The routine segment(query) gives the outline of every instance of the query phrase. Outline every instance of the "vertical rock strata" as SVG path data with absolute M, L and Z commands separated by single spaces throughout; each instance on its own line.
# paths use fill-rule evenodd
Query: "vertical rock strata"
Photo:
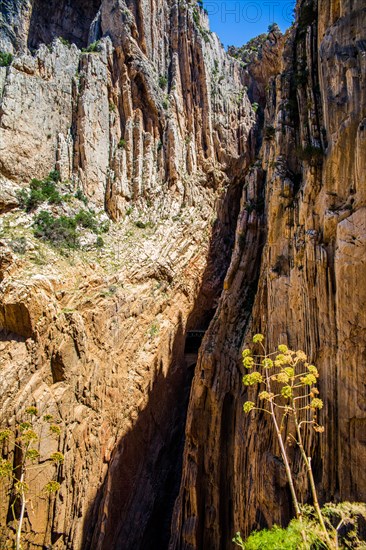
M 191 3 L 102 1 L 48 2 L 26 0 L 1 4 L 0 47 L 15 54 L 11 65 L 0 69 L 0 153 L 1 223 L 0 266 L 1 392 L 0 423 L 15 428 L 28 404 L 36 404 L 42 415 L 51 413 L 62 429 L 58 441 L 40 433 L 40 463 L 29 471 L 31 506 L 27 506 L 24 540 L 28 548 L 127 548 L 167 546 L 174 500 L 178 491 L 186 408 L 192 373 L 184 357 L 186 329 L 206 329 L 217 303 L 232 251 L 244 170 L 250 162 L 255 116 L 244 87 L 245 74 L 240 65 L 226 55 L 217 37 L 210 33 L 204 11 Z M 92 257 L 88 251 L 65 256 L 34 238 L 31 230 L 32 216 L 16 209 L 16 190 L 29 185 L 31 178 L 43 178 L 56 167 L 63 180 L 86 195 L 92 208 L 104 208 L 114 221 L 102 251 Z M 56 472 L 45 458 L 58 449 L 66 456 L 57 478 L 62 488 L 55 498 L 48 498 L 41 489 Z M 14 530 L 6 491 L 0 511 L 0 547 Z M 164 533 L 158 532 L 153 519 L 164 515 Z M 18 242 L 26 242 L 27 253 L 13 252 Z M 12 232 L 21 227 L 23 241 L 14 241 Z M 12 449 L 5 444 L 3 451 L 10 458 Z
M 29 487 L 34 502 L 26 518 L 26 540 L 30 550 L 51 545 L 54 549 L 167 548 L 171 525 L 170 550 L 230 549 L 233 532 L 284 521 L 291 517 L 290 500 L 279 452 L 265 418 L 246 419 L 241 409 L 246 396 L 241 384 L 241 349 L 254 331 L 264 332 L 270 349 L 282 342 L 305 350 L 319 368 L 325 433 L 306 442 L 314 457 L 314 468 L 322 499 L 366 500 L 365 441 L 366 233 L 365 176 L 366 97 L 365 8 L 362 1 L 299 0 L 296 23 L 284 37 L 274 30 L 247 71 L 226 54 L 199 7 L 185 2 L 116 0 L 78 1 L 5 0 L 1 5 L 0 48 L 15 53 L 11 66 L 0 68 L 0 207 L 3 239 L 0 243 L 1 423 L 14 427 L 26 405 L 35 403 L 43 414 L 52 413 L 62 428 L 61 439 L 40 438 L 41 463 L 33 469 Z M 29 225 L 29 216 L 16 210 L 16 189 L 26 186 L 32 177 L 43 178 L 55 167 L 98 208 L 104 208 L 114 221 L 104 254 L 91 261 L 87 253 L 67 259 L 29 237 L 34 252 L 24 256 L 11 252 L 6 231 L 17 223 Z M 192 374 L 183 356 L 186 330 L 208 328 L 198 357 L 188 409 L 181 481 L 182 433 Z M 44 458 L 57 449 L 66 455 L 59 477 L 61 491 L 55 498 L 35 497 L 54 471 Z M 295 450 L 292 455 L 298 489 L 307 498 L 306 481 Z M 259 106 L 257 122 L 246 91 Z M 8 508 L 0 507 L 1 527 L 6 524 Z M 155 226 L 138 228 L 139 215 Z M 1 543 L 7 536 L 5 528 L 0 531 Z
M 194 378 L 188 414 L 182 483 L 176 506 L 171 549 L 231 548 L 231 536 L 239 529 L 246 533 L 254 528 L 284 521 L 289 517 L 290 498 L 279 451 L 265 419 L 257 415 L 254 420 L 243 417 L 242 404 L 248 398 L 241 385 L 240 351 L 254 332 L 264 332 L 270 350 L 282 342 L 294 348 L 304 349 L 320 369 L 320 390 L 325 403 L 321 416 L 326 433 L 312 436 L 306 445 L 313 450 L 313 464 L 322 500 L 366 500 L 365 456 L 365 396 L 366 288 L 366 236 L 365 125 L 366 103 L 365 2 L 334 2 L 330 0 L 318 4 L 307 1 L 297 2 L 297 24 L 287 34 L 284 46 L 265 44 L 259 65 L 254 63 L 248 70 L 257 80 L 252 87 L 264 109 L 263 144 L 244 186 L 234 252 L 217 312 L 203 343 Z M 295 451 L 291 457 L 299 489 L 307 499 L 306 480 Z M 265 243 L 262 254 L 258 231 L 265 221 Z M 273 67 L 280 61 L 280 70 L 273 75 Z M 266 207 L 262 211 L 262 192 Z
M 217 37 L 209 31 L 205 14 L 199 7 L 187 4 L 161 2 L 147 6 L 141 3 L 104 0 L 99 9 L 93 2 L 88 4 L 90 13 L 86 13 L 86 3 L 74 2 L 75 24 L 64 30 L 71 7 L 60 7 L 49 12 L 47 30 L 42 34 L 48 7 L 39 2 L 27 4 L 27 24 L 23 3 L 2 7 L 3 24 L 0 30 L 1 44 L 23 52 L 9 68 L 2 68 L 2 102 L 0 130 L 1 148 L 0 178 L 4 182 L 24 186 L 31 177 L 44 177 L 56 163 L 63 176 L 79 182 L 86 195 L 99 205 L 104 205 L 115 220 L 121 217 L 131 201 L 148 200 L 161 204 L 162 200 L 192 201 L 193 190 L 184 181 L 196 174 L 209 175 L 213 187 L 218 186 L 225 172 L 230 178 L 236 160 L 245 156 L 245 146 L 253 118 L 247 96 L 244 91 L 244 73 L 239 64 L 227 57 Z M 95 20 L 89 34 L 96 41 L 87 52 L 88 38 L 80 43 L 84 23 L 93 16 Z M 46 40 L 31 56 L 27 50 L 27 35 L 33 48 Z M 10 33 L 9 27 L 19 31 L 15 37 Z M 28 29 L 28 35 L 21 32 L 22 25 Z M 83 54 L 76 46 L 85 46 Z

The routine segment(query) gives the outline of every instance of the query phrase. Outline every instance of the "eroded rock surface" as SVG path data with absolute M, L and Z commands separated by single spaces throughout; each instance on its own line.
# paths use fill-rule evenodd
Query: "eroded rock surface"
M 80 2 L 66 3 L 21 2 L 2 6 L 1 44 L 14 53 L 12 65 L 1 69 L 0 155 L 0 187 L 6 191 L 0 205 L 4 214 L 1 230 L 5 239 L 1 259 L 1 419 L 13 428 L 28 403 L 36 404 L 42 414 L 52 414 L 63 431 L 58 441 L 40 439 L 42 457 L 58 449 L 66 456 L 58 477 L 62 487 L 55 499 L 35 496 L 55 471 L 46 461 L 33 469 L 29 478 L 33 506 L 26 516 L 25 536 L 29 549 L 51 544 L 56 548 L 167 547 L 174 501 L 179 489 L 184 427 L 192 370 L 183 355 L 187 328 L 206 328 L 213 315 L 231 255 L 244 171 L 251 160 L 255 116 L 244 88 L 245 75 L 240 65 L 226 55 L 217 37 L 209 32 L 205 13 L 196 5 L 162 2 L 147 5 L 106 0 L 99 4 Z M 66 259 L 32 237 L 31 214 L 18 214 L 17 192 L 34 177 L 42 179 L 55 167 L 74 189 L 80 189 L 96 208 L 103 207 L 116 222 L 99 254 L 70 255 Z M 164 530 L 156 529 L 157 518 L 163 518 Z M 4 525 L 7 511 L 4 506 L 1 519 Z M 12 532 L 3 530 L 3 540 Z
M 252 173 L 246 178 L 234 252 L 218 310 L 203 344 L 194 379 L 187 422 L 184 470 L 170 548 L 231 548 L 230 537 L 239 529 L 246 533 L 255 528 L 288 519 L 290 497 L 279 452 L 265 418 L 245 419 L 241 406 L 247 398 L 241 384 L 240 352 L 253 333 L 264 332 L 270 350 L 283 342 L 294 348 L 303 349 L 320 368 L 320 391 L 326 402 L 321 417 L 326 432 L 306 442 L 313 451 L 313 464 L 322 500 L 366 500 L 366 481 L 360 463 L 366 452 L 363 430 L 365 423 L 365 389 L 359 377 L 364 375 L 366 323 L 365 308 L 366 279 L 365 202 L 365 172 L 360 170 L 366 152 L 363 138 L 366 108 L 364 34 L 365 8 L 362 2 L 323 2 L 315 3 L 303 1 L 297 5 L 297 26 L 288 32 L 281 56 L 281 71 L 271 77 L 273 54 L 270 58 L 266 97 L 259 98 L 265 106 L 263 135 L 264 139 L 257 164 L 252 170 L 264 174 L 266 242 L 261 256 L 259 243 L 252 242 L 262 213 L 260 202 L 263 185 L 254 189 Z M 307 496 L 306 482 L 296 452 L 291 454 L 297 484 L 305 500 Z M 258 283 L 253 306 L 249 293 L 253 272 Z M 265 51 L 262 66 L 250 68 L 251 75 L 266 74 Z M 259 277 L 253 266 L 261 258 Z M 256 83 L 252 92 L 260 93 L 261 87 Z
M 72 3 L 19 0 L 1 4 L 0 46 L 16 54 L 11 65 L 0 69 L 0 200 L 1 224 L 0 263 L 1 393 L 0 416 L 2 423 L 14 428 L 27 404 L 36 404 L 42 414 L 53 414 L 63 430 L 59 439 L 41 438 L 41 457 L 60 449 L 66 456 L 58 478 L 62 487 L 55 499 L 35 496 L 55 471 L 47 461 L 36 466 L 29 480 L 32 500 L 25 522 L 25 540 L 30 549 L 50 546 L 61 549 L 168 548 L 189 550 L 231 548 L 233 532 L 288 520 L 292 510 L 283 467 L 266 419 L 248 420 L 242 413 L 241 349 L 253 332 L 264 331 L 270 349 L 282 342 L 305 350 L 319 367 L 326 433 L 306 443 L 313 450 L 315 474 L 322 499 L 366 500 L 365 457 L 364 365 L 366 326 L 365 238 L 365 9 L 361 2 L 298 1 L 296 25 L 284 36 L 273 30 L 247 71 L 224 52 L 216 36 L 209 32 L 205 14 L 197 6 L 179 2 L 126 2 L 122 0 Z M 31 215 L 17 210 L 18 192 L 33 177 L 44 178 L 55 166 L 74 189 L 80 188 L 96 208 L 104 207 L 114 221 L 102 250 L 61 254 L 33 237 Z M 184 356 L 186 330 L 207 329 L 195 371 L 188 411 L 183 461 L 183 431 L 192 375 Z M 297 485 L 306 500 L 307 486 L 296 453 L 292 453 Z M 5 525 L 8 507 L 1 507 L 1 526 Z M 257 118 L 251 106 L 249 98 L 259 104 Z
M 4 21 L 14 26 L 11 48 L 23 51 L 7 69 L 3 68 L 2 107 L 0 122 L 1 151 L 0 180 L 25 186 L 32 177 L 44 178 L 56 163 L 63 176 L 78 183 L 86 195 L 99 205 L 105 205 L 113 219 L 119 219 L 132 202 L 149 200 L 161 208 L 161 201 L 194 202 L 194 191 L 187 180 L 198 173 L 209 177 L 211 186 L 218 187 L 227 176 L 232 179 L 238 165 L 236 161 L 244 159 L 247 140 L 254 118 L 244 86 L 244 70 L 226 55 L 217 37 L 208 30 L 207 18 L 201 8 L 189 4 L 164 2 L 149 7 L 106 0 L 99 5 L 80 1 L 70 4 L 57 3 L 57 7 L 37 1 L 2 8 Z M 91 16 L 94 21 L 82 46 L 90 45 L 90 53 L 77 49 Z M 28 29 L 27 40 L 20 26 L 14 25 L 14 18 Z M 27 45 L 40 47 L 32 56 L 27 49 Z M 2 36 L 9 35 L 5 23 L 2 27 Z M 22 9 L 27 6 L 28 24 Z

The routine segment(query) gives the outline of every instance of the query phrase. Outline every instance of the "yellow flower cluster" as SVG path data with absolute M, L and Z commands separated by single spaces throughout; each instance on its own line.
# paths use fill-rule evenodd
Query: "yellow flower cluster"
M 31 416 L 35 416 L 38 415 L 38 409 L 36 407 L 32 406 L 25 408 L 26 415 L 27 414 Z
M 245 413 L 249 413 L 251 410 L 255 408 L 255 404 L 253 402 L 249 401 L 248 401 L 244 403 L 243 408 L 243 409 Z
M 12 433 L 10 429 L 2 429 L 4 430 L 0 430 L 0 442 L 5 440 L 10 438 L 8 437 L 10 437 Z
M 259 397 L 260 400 L 269 400 L 275 395 L 272 393 L 267 392 L 269 391 L 264 391 L 260 392 L 258 397 Z
M 242 380 L 244 385 L 249 386 L 256 384 L 259 384 L 263 382 L 263 376 L 258 372 L 256 371 L 244 376 Z
M 34 462 L 39 458 L 40 454 L 36 449 L 28 449 L 25 454 L 26 458 L 30 460 L 32 462 Z
M 300 378 L 300 380 L 303 385 L 307 385 L 311 386 L 316 383 L 316 378 L 313 374 L 309 373 L 310 374 L 306 375 L 305 376 Z
M 285 385 L 281 390 L 281 395 L 286 398 L 291 398 L 293 394 L 293 392 L 291 386 Z
M 59 483 L 55 481 L 50 481 L 45 485 L 44 490 L 46 493 L 51 494 L 57 492 L 60 488 L 61 487 L 60 483 Z
M 315 377 L 319 377 L 318 369 L 313 365 L 307 365 L 307 370 L 308 368 L 309 373 L 313 374 Z
M 54 452 L 50 457 L 53 462 L 58 463 L 58 464 L 63 462 L 64 460 L 64 455 L 60 452 Z
M 314 409 L 322 409 L 323 407 L 323 402 L 322 400 L 318 398 L 313 398 L 310 404 L 310 407 Z
M 287 373 L 283 371 L 280 371 L 273 379 L 279 382 L 284 384 L 288 384 L 289 380 L 289 377 Z
M 7 477 L 11 476 L 12 472 L 12 465 L 9 461 L 4 459 L 0 457 L 0 478 L 3 477 Z
M 253 357 L 248 356 L 243 359 L 243 364 L 246 369 L 250 369 L 253 368 L 254 364 L 254 360 Z

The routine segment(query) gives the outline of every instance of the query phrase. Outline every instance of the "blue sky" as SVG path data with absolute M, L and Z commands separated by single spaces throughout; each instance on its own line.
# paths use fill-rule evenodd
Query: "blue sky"
M 292 14 L 295 3 L 295 0 L 266 0 L 262 1 L 256 0 L 203 0 L 203 3 L 209 14 L 210 24 L 211 30 L 218 34 L 219 38 L 226 48 L 229 45 L 241 46 L 249 40 L 257 35 L 267 31 L 268 26 L 275 21 L 279 25 L 282 31 L 286 30 L 291 24 L 293 18 Z

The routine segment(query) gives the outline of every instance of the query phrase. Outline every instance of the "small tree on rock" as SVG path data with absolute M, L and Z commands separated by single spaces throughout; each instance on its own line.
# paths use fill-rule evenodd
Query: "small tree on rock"
M 324 428 L 318 424 L 317 413 L 323 406 L 323 402 L 319 396 L 319 392 L 316 386 L 319 375 L 317 368 L 308 362 L 306 354 L 302 350 L 294 351 L 290 350 L 286 345 L 279 345 L 277 350 L 272 353 L 267 353 L 264 344 L 264 335 L 256 334 L 253 338 L 253 343 L 259 346 L 260 354 L 255 354 L 249 349 L 243 349 L 243 364 L 248 373 L 243 376 L 243 385 L 248 386 L 257 386 L 260 390 L 258 395 L 259 405 L 253 401 L 248 401 L 243 405 L 244 412 L 249 414 L 254 411 L 262 411 L 270 416 L 278 441 L 292 497 L 296 518 L 301 521 L 303 516 L 296 492 L 284 438 L 284 426 L 287 418 L 291 418 L 295 427 L 295 434 L 288 435 L 298 446 L 308 478 L 312 494 L 314 508 L 326 541 L 330 548 L 335 546 L 331 539 L 319 504 L 311 464 L 311 457 L 307 455 L 304 445 L 304 430 L 312 429 L 318 432 L 323 432 Z M 306 540 L 305 531 L 302 539 Z
M 29 490 L 28 478 L 30 469 L 36 465 L 40 457 L 40 453 L 36 447 L 39 440 L 39 436 L 35 427 L 35 418 L 38 417 L 38 411 L 36 407 L 32 406 L 26 408 L 24 418 L 16 427 L 15 432 L 8 428 L 4 429 L 0 429 L 0 443 L 3 447 L 7 441 L 13 449 L 8 458 L 0 457 L 0 479 L 5 485 L 10 486 L 11 500 L 10 506 L 13 518 L 16 524 L 15 546 L 16 550 L 21 550 L 22 546 L 21 543 L 23 524 L 27 506 L 30 502 L 28 498 Z M 49 434 L 57 438 L 61 435 L 61 429 L 53 420 L 52 415 L 45 415 L 42 420 L 49 426 Z M 43 489 L 44 494 L 53 494 L 59 490 L 60 484 L 55 479 L 50 479 Z M 60 466 L 64 460 L 64 455 L 60 452 L 55 452 L 49 455 L 49 460 L 56 465 L 56 478 Z M 21 458 L 16 461 L 16 454 Z

